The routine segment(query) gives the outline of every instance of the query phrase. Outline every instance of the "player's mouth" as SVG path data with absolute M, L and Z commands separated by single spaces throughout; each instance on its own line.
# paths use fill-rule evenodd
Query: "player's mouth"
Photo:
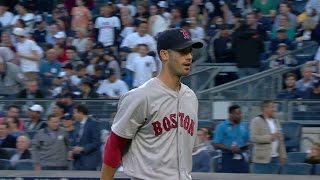
M 183 65 L 186 70 L 190 70 L 191 68 L 191 63 L 184 63 Z

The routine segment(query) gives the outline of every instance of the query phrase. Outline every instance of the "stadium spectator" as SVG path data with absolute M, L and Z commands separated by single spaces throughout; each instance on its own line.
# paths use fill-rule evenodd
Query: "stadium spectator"
M 13 33 L 17 42 L 16 48 L 17 52 L 16 54 L 20 61 L 20 66 L 22 71 L 28 79 L 36 78 L 39 71 L 39 63 L 40 57 L 37 51 L 38 47 L 35 42 L 26 38 L 26 33 L 24 29 L 20 28 L 14 28 Z
M 261 164 L 274 163 L 284 165 L 287 159 L 286 150 L 284 142 L 284 138 L 282 133 L 281 126 L 279 120 L 275 119 L 274 116 L 275 111 L 276 111 L 274 102 L 270 100 L 265 100 L 261 102 L 261 110 L 262 114 L 254 118 L 250 122 L 250 137 L 253 144 L 252 159 L 253 163 L 263 163 Z M 253 166 L 253 171 L 258 170 L 259 166 Z
M 315 29 L 317 22 L 314 22 L 312 18 L 306 18 L 302 23 L 301 27 L 298 31 L 297 35 L 296 36 L 296 40 L 297 42 L 301 42 L 311 40 L 316 40 L 313 30 Z
M 28 119 L 28 123 L 26 123 L 25 130 L 27 132 L 37 131 L 46 127 L 47 125 L 45 121 L 41 119 L 41 115 L 44 111 L 43 107 L 41 105 L 35 104 L 30 107 L 29 107 L 28 111 L 28 115 L 30 119 Z
M 40 45 L 44 45 L 42 44 L 46 43 L 47 31 L 47 23 L 43 20 L 41 21 L 36 22 L 36 28 L 35 28 L 33 33 L 34 41 L 40 44 Z
M 161 14 L 159 12 L 158 6 L 154 4 L 150 6 L 150 16 L 148 20 L 148 29 L 149 27 L 148 33 L 154 37 L 155 37 L 160 33 L 169 28 L 170 22 L 168 18 L 167 18 Z
M 57 78 L 59 74 L 61 71 L 61 65 L 57 58 L 57 54 L 56 50 L 52 48 L 46 51 L 46 60 L 40 64 L 40 69 L 39 76 L 41 79 L 41 86 L 46 95 L 48 93 L 48 89 L 52 86 L 52 83 L 53 79 Z
M 118 61 L 117 62 L 116 57 L 111 49 L 109 50 L 104 52 L 104 56 L 103 56 L 105 67 L 105 69 L 109 68 L 110 70 L 110 68 L 114 70 L 116 74 L 118 79 L 121 79 L 121 71 Z
M 276 37 L 275 38 L 271 40 L 270 45 L 269 51 L 270 50 L 273 54 L 277 49 L 279 44 L 283 43 L 287 45 L 289 50 L 293 50 L 294 48 L 293 43 L 292 45 L 292 41 L 290 41 L 287 37 L 287 30 L 282 28 L 278 29 L 276 33 Z
M 168 20 L 169 20 L 170 23 L 168 24 L 171 24 L 170 19 L 171 21 L 171 15 L 168 11 L 169 6 L 167 2 L 168 1 L 160 1 L 157 3 L 159 10 L 159 14 L 163 16 Z
M 205 38 L 205 32 L 203 28 L 197 24 L 197 19 L 194 18 L 196 17 L 191 17 L 187 19 L 190 21 L 190 26 L 189 31 L 192 39 L 200 39 L 204 40 Z
M 33 79 L 26 81 L 26 88 L 20 92 L 17 96 L 17 98 L 29 99 L 44 98 L 44 96 L 42 92 L 39 88 L 38 81 L 34 79 Z
M 55 44 L 57 44 L 65 46 L 66 42 L 67 35 L 66 34 L 64 31 L 58 31 L 57 33 L 53 35 L 54 40 Z
M 275 68 L 279 67 L 283 65 L 289 66 L 293 66 L 297 64 L 296 59 L 293 58 L 288 49 L 288 45 L 284 43 L 280 43 L 279 45 L 278 43 L 278 47 L 275 53 L 275 54 L 270 57 L 269 67 L 271 68 Z
M 79 65 L 84 65 L 84 61 L 83 63 L 77 54 L 77 50 L 75 46 L 68 46 L 66 49 L 66 57 L 67 57 L 66 61 L 62 64 L 65 65 L 69 63 L 71 64 L 73 68 L 75 68 Z
M 95 91 L 94 87 L 93 86 L 92 81 L 91 79 L 87 77 L 88 78 L 83 78 L 80 84 L 80 87 L 81 93 L 78 97 L 78 98 L 85 99 L 98 98 L 99 96 Z
M 119 2 L 116 6 L 120 9 L 124 8 L 128 8 L 130 13 L 130 16 L 133 17 L 135 16 L 137 12 L 137 8 L 135 6 L 131 5 L 131 0 L 121 0 L 120 3 Z
M 116 16 L 113 15 L 114 11 L 114 7 L 112 3 L 108 1 L 108 3 L 102 6 L 101 8 L 102 16 L 98 17 L 95 22 L 95 27 L 97 30 L 97 41 L 102 43 L 104 47 L 114 46 L 115 44 L 116 37 L 117 37 L 120 30 L 121 22 L 120 24 L 120 19 Z
M 128 87 L 126 83 L 120 79 L 117 79 L 117 77 L 114 70 L 112 69 L 107 69 L 106 72 L 106 79 L 103 81 L 101 83 L 97 90 L 97 93 L 101 96 L 105 96 L 109 98 L 113 98 L 116 99 L 121 98 L 119 97 L 125 94 L 125 93 L 129 91 Z
M 15 7 L 15 9 L 17 13 L 18 14 L 14 16 L 11 22 L 11 24 L 13 27 L 16 23 L 18 19 L 22 19 L 25 22 L 26 26 L 26 31 L 29 32 L 32 30 L 35 22 L 35 15 L 33 13 L 29 13 L 28 10 L 28 4 L 24 2 L 19 2 Z
M 76 70 L 75 74 L 70 77 L 72 87 L 73 86 L 78 87 L 80 84 L 82 79 L 86 77 L 86 68 L 83 64 L 79 64 L 76 66 Z
M 77 51 L 78 52 L 80 56 L 84 53 L 85 53 L 88 39 L 90 39 L 87 36 L 87 30 L 83 28 L 77 28 L 76 30 L 75 28 L 76 37 L 74 40 L 73 38 L 72 45 L 76 47 Z
M 144 1 L 140 1 L 137 5 L 137 13 L 134 17 L 135 21 L 135 23 L 137 23 L 142 21 L 147 22 L 149 16 L 148 7 L 148 3 Z
M 252 6 L 252 8 L 259 9 L 260 9 L 263 15 L 263 16 L 268 17 L 274 17 L 276 15 L 277 5 L 275 1 L 271 0 L 254 0 Z
M 74 95 L 72 93 L 68 92 L 61 95 L 61 101 L 65 106 L 65 113 L 67 113 L 71 115 L 73 115 L 74 102 L 73 97 L 74 99 Z
M 274 26 L 272 29 L 272 39 L 276 38 L 277 34 L 277 30 L 282 29 L 286 30 L 286 35 L 287 39 L 291 41 L 295 40 L 296 30 L 296 28 L 290 24 L 289 17 L 285 14 L 280 14 L 282 15 L 278 15 L 279 19 L 279 23 L 278 26 Z
M 61 1 L 63 2 L 62 4 L 58 4 L 57 7 L 57 8 L 62 9 L 66 9 L 67 11 L 67 12 L 71 13 L 73 7 L 75 7 L 77 3 L 75 2 L 78 0 L 65 0 Z M 86 0 L 84 5 L 87 7 L 88 7 L 89 10 L 92 10 L 94 8 L 95 2 L 94 0 Z
M 155 77 L 157 72 L 157 66 L 155 60 L 152 56 L 148 56 L 149 49 L 147 44 L 138 44 L 137 47 L 139 55 L 132 59 L 132 62 L 128 62 L 127 68 L 131 71 L 132 71 L 133 83 L 133 87 L 135 88 L 140 86 L 146 82 L 153 77 Z
M 19 129 L 19 119 L 17 118 L 7 118 L 6 121 L 8 124 L 9 134 L 15 137 L 16 138 L 17 138 L 22 135 L 24 134 L 23 130 Z
M 306 155 L 305 163 L 314 164 L 320 164 L 320 143 L 314 143 L 311 148 L 310 154 L 309 152 L 307 156 Z
M 207 127 L 202 127 L 204 128 L 200 128 L 197 132 L 197 136 L 199 141 L 199 146 L 204 147 L 205 150 L 210 151 L 210 152 L 214 150 L 213 146 L 211 142 L 212 136 L 211 138 L 212 134 L 211 129 Z
M 314 83 L 312 88 L 308 89 L 303 93 L 302 98 L 303 99 L 319 100 L 320 98 L 320 84 L 319 82 L 315 82 L 317 83 Z
M 47 32 L 46 39 L 46 43 L 52 44 L 52 45 L 56 44 L 56 41 L 54 37 L 59 31 L 58 26 L 57 24 L 51 24 L 49 27 L 48 34 Z
M 248 13 L 246 16 L 246 25 L 247 25 L 249 29 L 254 30 L 255 30 L 258 36 L 261 40 L 267 40 L 267 35 L 266 30 L 265 30 L 263 25 L 258 22 L 258 18 L 256 13 L 252 12 L 253 13 Z
M 9 10 L 8 12 L 8 7 L 6 3 L 2 1 L 0 3 L 0 20 L 1 28 L 6 29 L 10 27 L 11 23 L 11 22 L 13 19 L 13 15 Z
M 63 128 L 59 127 L 59 118 L 52 115 L 48 115 L 47 121 L 48 127 L 41 130 L 37 132 L 32 141 L 32 156 L 34 163 L 34 170 L 67 170 L 68 164 L 67 158 L 68 154 L 68 150 L 70 145 L 68 134 Z
M 5 117 L 1 117 L 0 120 L 0 124 L 6 122 L 6 119 L 11 118 L 19 118 L 20 114 L 20 110 L 19 106 L 13 104 L 9 105 L 6 109 L 6 113 Z M 22 130 L 24 129 L 24 120 L 20 119 L 19 120 L 19 129 Z
M 307 65 L 305 65 L 301 68 L 301 72 L 302 78 L 296 82 L 296 88 L 302 92 L 306 92 L 307 90 L 312 88 L 315 82 L 316 84 L 317 80 L 317 79 L 312 76 L 312 74 L 313 70 L 311 66 Z
M 229 113 L 229 119 L 219 124 L 216 128 L 214 136 L 214 145 L 215 149 L 218 149 L 222 150 L 222 172 L 227 173 L 249 173 L 249 165 L 246 153 L 245 151 L 249 148 L 247 146 L 249 142 L 249 133 L 247 127 L 241 123 L 242 118 L 242 114 L 240 106 L 236 105 L 230 106 L 228 111 Z
M 6 47 L 13 51 L 14 52 L 16 52 L 16 49 L 12 42 L 11 36 L 9 32 L 4 31 L 4 32 L 1 33 L 1 47 Z M 17 62 L 16 64 L 18 64 Z
M 73 7 L 70 14 L 72 17 L 72 21 L 71 23 L 72 29 L 76 31 L 79 28 L 87 29 L 88 27 L 89 20 L 91 19 L 91 13 L 89 9 L 85 6 L 85 0 L 76 0 L 76 7 Z
M 67 62 L 67 57 L 66 52 L 64 48 L 64 45 L 59 44 L 55 44 L 54 47 L 55 51 L 56 50 L 58 57 L 59 62 L 61 63 L 62 67 L 66 65 L 67 64 L 66 60 Z
M 133 25 L 133 18 L 130 16 L 121 16 L 121 20 L 122 26 L 123 27 L 119 35 L 120 35 L 120 39 L 118 41 L 120 42 L 130 34 L 135 32 L 135 27 Z
M 86 66 L 88 66 L 89 62 L 93 57 L 94 53 L 93 54 L 94 40 L 90 38 L 87 38 L 84 51 L 80 56 L 82 62 L 83 61 Z M 90 75 L 89 71 L 88 72 Z
M 73 166 L 74 170 L 95 170 L 99 166 L 101 162 L 100 143 L 100 131 L 96 131 L 99 130 L 98 123 L 88 116 L 89 114 L 87 107 L 83 105 L 77 105 L 74 109 L 73 117 L 77 121 L 75 125 L 76 133 L 75 131 L 76 136 L 72 142 L 72 153 L 74 161 Z
M 14 167 L 16 163 L 20 160 L 25 160 L 30 159 L 30 160 L 32 159 L 30 150 L 29 149 L 31 142 L 30 144 L 30 139 L 26 136 L 22 135 L 18 137 L 16 143 L 16 151 L 10 158 L 10 162 L 13 167 Z
M 95 70 L 94 75 L 90 76 L 90 77 L 92 80 L 93 85 L 96 89 L 100 84 L 102 84 L 100 83 L 106 79 L 105 75 L 105 71 L 103 66 L 97 65 L 96 64 L 94 68 Z
M 296 27 L 297 25 L 297 20 L 296 15 L 295 15 L 291 12 L 292 8 L 290 3 L 287 1 L 282 1 L 279 6 L 279 13 L 275 18 L 274 23 L 274 27 L 279 27 L 280 21 L 281 16 L 284 15 L 288 17 L 290 24 L 292 27 Z
M 292 73 L 287 73 L 289 74 L 286 74 L 284 83 L 285 85 L 284 89 L 277 95 L 277 99 L 296 99 L 301 98 L 302 94 L 296 87 L 296 79 L 297 79 L 296 75 Z
M 306 3 L 305 9 L 307 13 L 309 16 L 313 14 L 314 14 L 314 13 L 319 15 L 320 13 L 320 2 L 316 0 L 308 0 L 307 5 Z
M 63 122 L 63 127 L 64 127 L 68 134 L 69 141 L 72 142 L 73 140 L 76 136 L 75 132 L 76 132 L 74 124 L 75 123 L 73 118 L 72 115 L 71 115 L 67 113 L 66 113 L 62 119 L 63 120 L 62 124 Z
M 3 123 L 1 123 L 0 126 L 0 148 L 16 148 L 16 137 L 13 136 L 9 134 L 9 126 L 7 122 Z
M 206 146 L 205 146 L 201 143 L 199 144 L 198 144 L 194 147 L 192 155 L 192 172 L 210 172 L 210 161 L 211 157 L 208 151 Z M 203 132 L 201 132 L 199 133 L 200 130 L 198 130 L 198 139 L 199 141 L 199 134 Z
M 3 96 L 14 96 L 17 94 L 22 90 L 24 81 L 25 81 L 25 77 L 18 66 L 10 62 L 5 62 L 5 61 L 1 56 L 0 58 L 0 95 Z
M 61 120 L 63 119 L 65 115 L 65 111 L 66 107 L 65 106 L 62 102 L 58 101 L 56 101 L 53 106 L 52 111 L 52 113 L 53 115 Z
M 181 27 L 181 22 L 183 21 L 182 14 L 182 8 L 177 6 L 175 6 L 171 8 L 171 17 L 170 21 L 171 23 L 170 27 L 173 28 L 177 28 Z
M 222 25 L 219 27 L 218 36 L 216 39 L 215 38 L 212 45 L 213 53 L 214 56 L 212 58 L 214 63 L 231 63 L 235 61 L 234 52 L 233 54 L 232 45 L 232 38 L 229 30 L 227 26 L 228 25 Z

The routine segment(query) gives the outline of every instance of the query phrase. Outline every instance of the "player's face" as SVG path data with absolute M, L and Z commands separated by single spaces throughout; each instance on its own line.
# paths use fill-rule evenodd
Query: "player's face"
M 188 47 L 188 48 L 182 50 L 176 51 L 178 50 L 169 50 L 169 56 L 168 67 L 172 74 L 177 76 L 179 77 L 188 75 L 191 70 L 192 60 L 192 47 Z

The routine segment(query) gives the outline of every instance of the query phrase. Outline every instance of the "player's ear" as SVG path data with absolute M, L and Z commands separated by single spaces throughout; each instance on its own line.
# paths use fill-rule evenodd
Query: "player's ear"
M 159 53 L 161 60 L 165 61 L 169 59 L 169 54 L 168 50 L 160 50 L 160 53 Z

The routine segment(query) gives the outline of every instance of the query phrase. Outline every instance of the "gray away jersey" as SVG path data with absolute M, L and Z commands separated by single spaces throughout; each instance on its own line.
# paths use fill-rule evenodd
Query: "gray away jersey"
M 122 158 L 124 173 L 131 177 L 138 179 L 167 180 L 188 180 L 192 179 L 190 173 L 192 169 L 192 150 L 194 146 L 197 131 L 198 117 L 197 119 L 198 109 L 198 101 L 193 91 L 182 83 L 179 93 L 175 92 L 167 87 L 162 81 L 157 78 L 153 78 L 140 87 L 130 91 L 120 99 L 119 104 L 118 111 L 115 117 L 112 127 L 112 131 L 122 138 L 133 139 L 128 152 Z

